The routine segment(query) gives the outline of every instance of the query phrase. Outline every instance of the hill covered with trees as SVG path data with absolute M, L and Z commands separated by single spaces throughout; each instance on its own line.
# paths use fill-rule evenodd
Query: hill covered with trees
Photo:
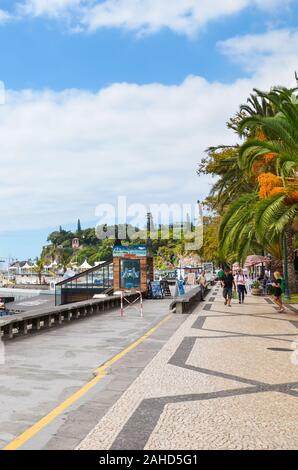
M 126 239 L 122 241 L 122 245 L 134 245 L 146 243 L 147 237 L 147 229 L 142 230 L 138 228 L 129 225 L 121 226 L 100 226 L 96 228 L 90 228 L 82 229 L 79 219 L 76 231 L 65 230 L 60 226 L 58 230 L 50 233 L 47 240 L 48 244 L 44 246 L 40 258 L 40 262 L 45 265 L 50 265 L 54 260 L 65 269 L 74 264 L 81 265 L 86 259 L 91 266 L 96 262 L 102 261 L 112 256 L 112 252 L 115 241 L 115 237 L 110 239 L 111 234 L 115 234 L 116 238 L 118 233 L 126 233 Z M 192 256 L 196 257 L 200 256 L 203 260 L 216 262 L 218 249 L 216 233 L 217 222 L 211 216 L 205 218 L 204 235 L 205 242 L 202 249 L 198 252 L 187 252 L 185 249 L 186 242 L 183 235 L 179 240 L 175 239 L 173 234 L 174 230 L 173 226 L 168 227 L 169 235 L 168 239 L 163 236 L 165 228 L 160 226 L 158 229 L 152 231 L 150 241 L 155 259 L 155 264 L 158 269 L 172 269 L 180 265 L 180 260 L 187 255 L 188 258 Z M 74 249 L 73 242 L 74 238 L 79 240 L 79 247 Z M 98 232 L 106 234 L 104 239 L 98 237 Z

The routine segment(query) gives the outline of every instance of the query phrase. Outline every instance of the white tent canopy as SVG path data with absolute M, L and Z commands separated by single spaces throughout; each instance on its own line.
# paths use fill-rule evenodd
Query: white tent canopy
M 87 270 L 93 267 L 87 262 L 87 259 L 86 259 L 83 264 L 78 268 L 82 270 Z
M 32 266 L 31 266 L 26 262 L 24 266 L 23 265 L 22 269 L 27 270 L 32 269 Z

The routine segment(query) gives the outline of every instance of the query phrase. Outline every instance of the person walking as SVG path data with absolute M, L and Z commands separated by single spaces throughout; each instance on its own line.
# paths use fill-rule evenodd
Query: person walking
M 286 311 L 283 305 L 282 298 L 282 285 L 283 281 L 282 276 L 277 270 L 275 273 L 274 271 L 274 279 L 272 283 L 273 291 L 273 300 L 277 305 L 279 307 L 279 311 L 280 313 L 284 313 Z
M 222 281 L 221 281 L 223 289 L 223 296 L 225 300 L 224 305 L 229 305 L 227 306 L 231 307 L 231 302 L 233 294 L 233 286 L 236 290 L 236 286 L 234 281 L 234 277 L 230 268 L 225 269 L 225 275 Z
M 264 278 L 262 280 L 263 295 L 266 296 L 267 296 L 268 290 L 268 285 L 269 279 L 266 273 L 265 272 Z
M 235 276 L 235 278 L 234 278 L 237 290 L 239 302 L 239 304 L 243 304 L 244 302 L 245 297 L 245 293 L 247 293 L 246 288 L 246 279 L 241 268 Z
M 222 281 L 225 275 L 225 273 L 223 269 L 222 268 L 218 271 L 217 275 L 217 279 L 220 281 Z
M 204 301 L 205 290 L 206 290 L 207 285 L 207 281 L 205 273 L 203 270 L 198 280 L 198 283 L 201 287 L 201 300 Z

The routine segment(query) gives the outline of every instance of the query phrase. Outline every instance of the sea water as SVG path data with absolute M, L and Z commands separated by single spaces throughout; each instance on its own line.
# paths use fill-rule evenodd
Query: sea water
M 17 289 L 9 288 L 1 288 L 0 291 L 0 298 L 3 297 L 14 297 L 14 301 L 16 302 L 21 300 L 28 299 L 32 297 L 35 297 L 43 294 L 43 290 L 33 289 L 21 289 L 15 288 Z M 48 292 L 48 291 L 44 292 L 47 296 Z

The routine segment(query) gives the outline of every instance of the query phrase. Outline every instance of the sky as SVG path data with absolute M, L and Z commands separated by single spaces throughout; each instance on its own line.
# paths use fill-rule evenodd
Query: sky
M 210 189 L 211 179 L 197 176 L 196 169 L 207 147 L 235 143 L 235 134 L 226 128 L 226 121 L 237 112 L 254 88 L 266 90 L 275 85 L 295 86 L 294 72 L 298 67 L 298 0 L 173 0 L 0 0 L 0 88 L 0 257 L 26 259 L 39 255 L 49 233 L 61 225 L 68 229 L 74 228 L 79 217 L 83 227 L 96 226 L 96 208 L 99 204 L 116 203 L 118 196 L 127 196 L 129 203 L 155 204 L 192 203 L 205 197 Z

